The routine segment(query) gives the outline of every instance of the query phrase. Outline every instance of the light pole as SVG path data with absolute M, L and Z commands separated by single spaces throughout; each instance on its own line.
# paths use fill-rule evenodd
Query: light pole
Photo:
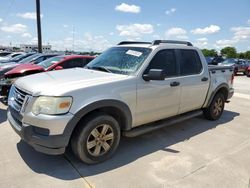
M 41 24 L 40 9 L 40 0 L 36 0 L 36 11 L 37 23 L 37 27 L 38 43 L 38 52 L 41 53 L 42 53 L 42 41 L 41 28 Z

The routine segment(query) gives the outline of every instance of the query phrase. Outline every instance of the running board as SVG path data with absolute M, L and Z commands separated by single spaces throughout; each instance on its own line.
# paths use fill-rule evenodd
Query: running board
M 125 131 L 121 134 L 126 137 L 135 137 L 146 133 L 160 129 L 164 127 L 179 123 L 186 120 L 190 119 L 203 114 L 202 110 L 197 110 L 195 111 L 189 112 L 173 117 L 163 120 L 158 121 L 153 123 L 140 126 L 134 128 L 129 131 Z

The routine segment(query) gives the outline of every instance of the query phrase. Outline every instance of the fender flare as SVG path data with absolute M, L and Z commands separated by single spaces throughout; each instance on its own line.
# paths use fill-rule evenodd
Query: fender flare
M 95 110 L 106 107 L 113 107 L 119 110 L 120 115 L 123 117 L 124 125 L 124 126 L 121 127 L 122 130 L 130 130 L 132 126 L 132 115 L 129 107 L 128 106 L 128 105 L 121 101 L 117 100 L 111 100 L 113 99 L 109 100 L 103 100 L 94 102 L 82 108 L 76 113 L 74 115 L 72 119 L 68 122 L 66 126 L 63 134 L 69 136 L 69 139 L 78 123 L 81 119 L 83 117 L 89 113 Z
M 210 106 L 211 103 L 214 97 L 217 93 L 219 90 L 223 88 L 227 90 L 227 96 L 229 92 L 229 88 L 227 84 L 225 83 L 223 83 L 218 86 L 217 87 L 211 94 L 211 95 L 207 103 L 206 107 Z M 227 100 L 226 98 L 225 100 Z

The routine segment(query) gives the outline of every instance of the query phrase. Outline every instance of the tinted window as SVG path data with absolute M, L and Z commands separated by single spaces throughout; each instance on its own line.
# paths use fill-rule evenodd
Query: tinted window
M 201 71 L 202 67 L 200 59 L 196 51 L 192 50 L 180 50 L 181 54 L 180 71 L 181 75 L 186 75 L 199 74 Z
M 74 59 L 65 61 L 62 65 L 64 69 L 78 67 L 83 67 L 83 60 L 78 58 L 79 59 Z
M 177 66 L 175 57 L 175 53 L 174 50 L 161 50 L 154 56 L 150 63 L 145 72 L 146 75 L 150 69 L 163 69 L 165 72 L 167 77 L 176 76 L 177 74 Z

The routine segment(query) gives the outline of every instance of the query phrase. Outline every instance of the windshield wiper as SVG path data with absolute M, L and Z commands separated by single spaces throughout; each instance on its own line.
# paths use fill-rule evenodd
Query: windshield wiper
M 112 73 L 112 71 L 105 67 L 101 66 L 97 66 L 91 67 L 87 66 L 88 69 L 91 69 L 103 71 L 107 72 Z

